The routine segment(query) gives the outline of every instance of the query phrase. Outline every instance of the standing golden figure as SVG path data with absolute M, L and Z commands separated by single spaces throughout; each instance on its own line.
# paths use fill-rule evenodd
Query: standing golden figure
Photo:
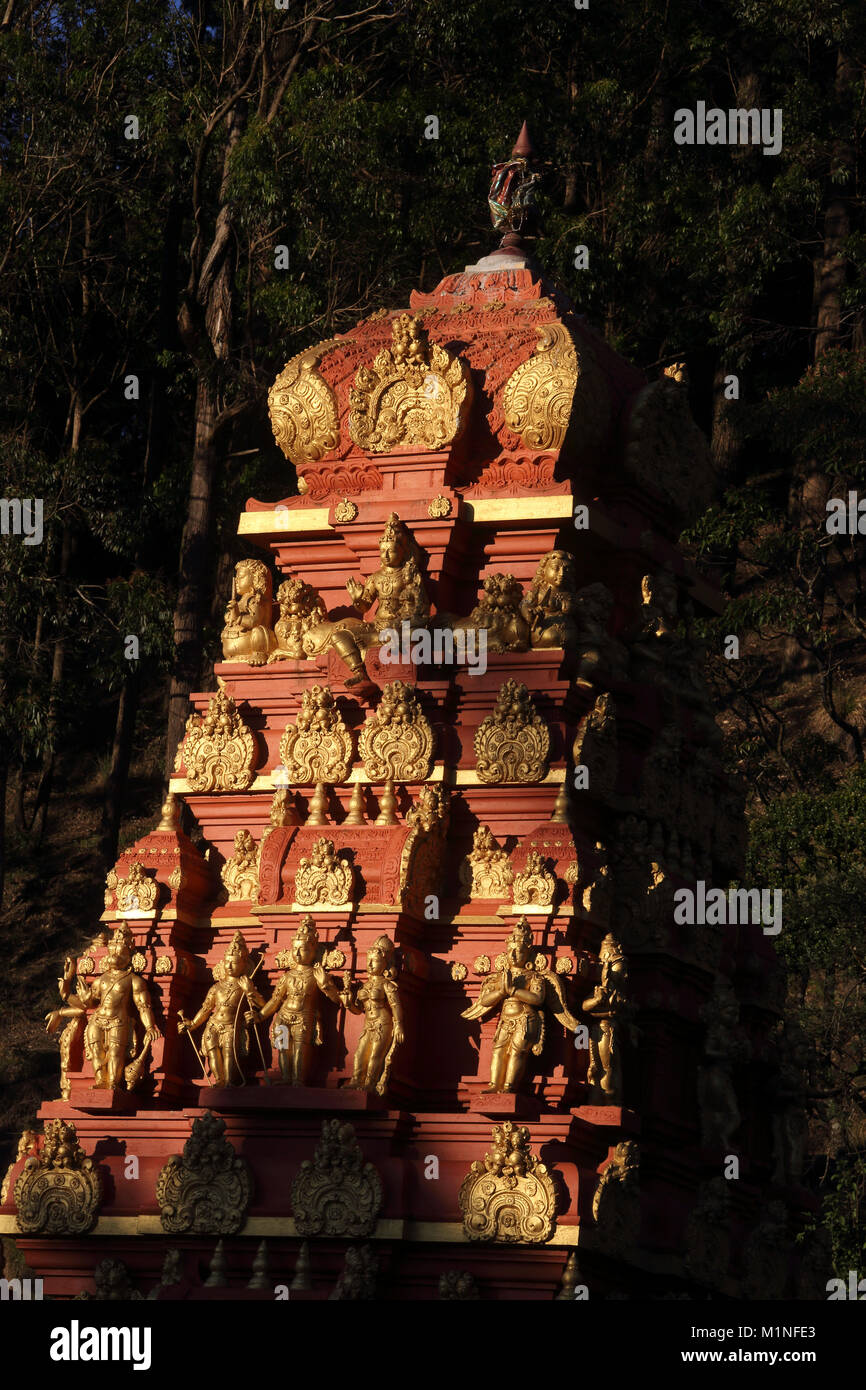
M 279 981 L 271 998 L 261 1010 L 247 1012 L 247 1022 L 264 1020 L 276 1015 L 272 1031 L 272 1040 L 278 1055 L 282 1081 L 293 1086 L 304 1086 L 307 1082 L 312 1046 L 322 1042 L 318 1003 L 320 992 L 337 1004 L 341 1002 L 340 990 L 317 960 L 318 936 L 312 917 L 307 914 L 301 921 L 292 946 L 292 962 Z
M 349 974 L 343 974 L 344 986 L 340 1000 L 350 1012 L 365 1015 L 365 1023 L 356 1051 L 350 1087 L 384 1095 L 387 1089 L 393 1053 L 404 1040 L 402 1011 L 398 988 L 394 978 L 394 943 L 384 934 L 374 942 L 367 954 L 367 979 L 355 997 Z
M 304 651 L 313 657 L 333 646 L 351 671 L 346 685 L 354 685 L 367 678 L 363 655 L 367 649 L 380 643 L 383 631 L 400 629 L 402 621 L 408 621 L 412 627 L 424 627 L 428 621 L 430 606 L 414 551 L 412 537 L 396 513 L 391 513 L 379 544 L 382 566 L 363 583 L 353 578 L 347 580 L 346 586 L 355 609 L 363 616 L 376 602 L 377 606 L 372 622 L 362 616 L 319 622 L 303 636 Z
M 568 1009 L 563 995 L 561 982 L 555 973 L 537 968 L 529 963 L 532 946 L 532 932 L 525 918 L 521 918 L 512 930 L 506 948 L 504 965 L 485 980 L 478 1001 L 461 1015 L 464 1019 L 481 1019 L 501 1004 L 501 1017 L 494 1036 L 490 1083 L 485 1092 L 514 1092 L 523 1079 L 529 1055 L 538 1056 L 542 1050 L 545 1033 L 544 1011 L 546 1006 L 566 1029 L 574 1033 L 580 1024 Z
M 70 957 L 66 960 L 60 990 L 65 1006 L 46 1015 L 46 1031 L 53 1033 L 60 1025 L 60 1020 L 86 1016 L 87 1008 L 96 1007 L 84 1031 L 84 1051 L 94 1070 L 94 1089 L 120 1090 L 125 1083 L 131 1091 L 141 1078 L 145 1060 L 151 1044 L 162 1035 L 156 1024 L 148 990 L 141 977 L 132 967 L 133 937 L 127 926 L 116 929 L 110 943 L 102 974 L 89 986 L 77 978 L 75 995 L 70 992 L 75 966 Z M 137 1017 L 145 1030 L 140 1049 L 136 1054 L 135 1026 Z
M 202 1039 L 202 1047 L 210 1067 L 215 1086 L 228 1086 L 244 1084 L 244 1066 L 249 1050 L 249 1038 L 246 1015 L 240 1020 L 241 1009 L 245 1002 L 256 1010 L 264 1008 L 264 1000 L 252 982 L 249 972 L 250 958 L 243 935 L 238 931 L 226 951 L 224 958 L 214 969 L 214 982 L 194 1018 L 190 1020 L 178 1013 L 178 1032 L 195 1031 L 207 1020 Z
M 592 1103 L 621 1104 L 622 1074 L 620 1048 L 620 1022 L 628 1006 L 626 991 L 628 975 L 627 962 L 621 945 L 611 932 L 602 939 L 599 955 L 601 978 L 593 994 L 583 1001 L 581 1009 L 592 1017 L 590 1033 L 590 1061 L 586 1079 L 592 1088 Z

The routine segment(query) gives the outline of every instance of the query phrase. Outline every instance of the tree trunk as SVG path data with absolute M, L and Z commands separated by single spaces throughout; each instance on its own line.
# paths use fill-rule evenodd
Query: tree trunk
M 208 378 L 199 378 L 196 397 L 196 422 L 193 453 L 193 464 L 187 515 L 182 538 L 178 595 L 174 618 L 175 662 L 170 684 L 166 757 L 167 775 L 171 775 L 177 746 L 182 739 L 187 716 L 190 693 L 199 682 L 202 656 L 202 627 L 205 605 L 205 582 L 207 574 L 214 480 L 217 463 L 215 432 L 217 405 L 214 387 Z
M 119 831 L 124 797 L 126 789 L 139 697 L 139 681 L 137 675 L 131 675 L 124 681 L 118 702 L 110 765 L 106 779 L 101 823 L 100 852 L 106 871 L 112 867 L 117 857 Z
M 829 349 L 838 345 L 841 334 L 841 298 L 846 276 L 847 259 L 840 249 L 850 232 L 850 219 L 846 202 L 840 198 L 834 198 L 825 211 L 822 251 L 814 263 L 813 309 L 816 327 L 814 357 L 816 361 Z
M 5 758 L 0 763 L 0 910 L 3 905 L 5 886 L 6 856 L 6 831 L 7 819 L 6 812 L 8 765 Z
M 61 630 L 54 643 L 49 701 L 48 724 L 49 746 L 44 756 L 36 797 L 32 822 L 32 835 L 37 846 L 41 845 L 46 827 L 48 805 L 52 791 L 56 760 L 56 745 L 58 726 L 59 706 L 62 686 L 67 636 L 65 629 L 62 625 Z M 62 591 L 68 573 L 73 547 L 72 533 L 68 526 L 63 527 L 58 582 Z M 75 435 L 77 448 L 78 433 L 77 429 Z
M 814 357 L 816 361 L 831 348 L 838 345 L 842 336 L 842 297 L 847 271 L 847 258 L 842 249 L 851 229 L 849 206 L 840 183 L 831 180 L 829 197 L 824 216 L 823 239 L 821 251 L 814 261 L 813 314 L 815 325 Z M 854 79 L 855 73 L 851 60 L 840 51 L 837 56 L 835 83 L 836 95 L 841 98 Z M 833 146 L 832 167 L 839 169 L 846 167 L 852 172 L 856 162 L 855 152 L 850 143 L 840 139 Z
M 714 372 L 711 450 L 714 465 L 723 484 L 729 479 L 733 471 L 740 444 L 736 422 L 740 408 L 739 401 L 728 399 L 725 394 L 726 377 L 731 374 L 720 360 Z
M 187 290 L 187 303 L 181 307 L 180 326 L 185 342 L 197 353 L 199 373 L 196 396 L 196 417 L 189 499 L 181 546 L 177 601 L 174 619 L 175 662 L 170 684 L 166 752 L 166 775 L 171 776 L 177 747 L 183 736 L 190 694 L 200 679 L 203 652 L 202 627 L 206 611 L 210 540 L 214 488 L 219 460 L 218 431 L 220 369 L 229 354 L 233 329 L 234 239 L 227 193 L 231 156 L 244 128 L 243 111 L 234 107 L 228 114 L 219 209 L 210 248 L 201 263 L 194 243 L 191 280 Z M 195 328 L 189 308 L 192 291 L 203 313 L 207 342 L 195 349 Z

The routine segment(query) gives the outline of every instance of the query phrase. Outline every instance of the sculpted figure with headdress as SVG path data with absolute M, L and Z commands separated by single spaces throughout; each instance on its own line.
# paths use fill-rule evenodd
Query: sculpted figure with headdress
M 249 971 L 250 957 L 242 932 L 236 932 L 225 953 L 224 959 L 214 967 L 214 982 L 194 1018 L 189 1020 L 178 1012 L 178 1032 L 195 1031 L 205 1024 L 202 1040 L 202 1048 L 209 1064 L 215 1085 L 226 1086 L 242 1084 L 244 1080 L 244 1066 L 249 1050 L 248 1018 L 241 1019 L 241 1009 L 245 1002 L 260 1011 L 264 1006 L 264 1001 L 252 981 Z
M 511 1092 L 516 1090 L 523 1079 L 530 1053 L 534 1056 L 540 1055 L 544 1041 L 546 1008 L 568 1031 L 575 1032 L 580 1023 L 568 1010 L 562 991 L 562 983 L 556 974 L 529 964 L 532 945 L 532 931 L 524 917 L 513 928 L 507 944 L 504 965 L 486 978 L 477 1002 L 461 1015 L 467 1019 L 481 1019 L 496 1008 L 501 1007 L 500 1020 L 494 1036 L 490 1083 L 486 1090 L 493 1092 Z
M 121 1090 L 125 1082 L 131 1091 L 141 1078 L 146 1057 L 151 1045 L 162 1034 L 156 1024 L 148 990 L 140 975 L 132 967 L 133 937 L 127 926 L 117 928 L 112 938 L 102 974 L 89 986 L 78 977 L 75 994 L 70 991 L 76 966 L 71 958 L 67 958 L 59 988 L 65 1006 L 46 1015 L 46 1030 L 53 1034 L 59 1027 L 62 1019 L 83 1018 L 91 1006 L 95 1009 L 84 1031 L 84 1051 L 94 1070 L 94 1089 Z M 136 1054 L 136 1024 L 139 1019 L 143 1031 L 140 1049 Z M 64 1088 L 68 1090 L 68 1078 L 64 1075 Z
M 394 965 L 395 947 L 390 938 L 384 934 L 374 942 L 367 954 L 367 980 L 355 995 L 348 972 L 343 975 L 344 987 L 340 1000 L 351 1013 L 364 1014 L 364 1026 L 356 1051 L 350 1087 L 382 1095 L 386 1094 L 394 1050 L 404 1041 L 402 1010 Z
M 523 598 L 522 586 L 511 574 L 495 573 L 485 577 L 483 581 L 483 598 L 469 616 L 452 622 L 454 630 L 482 630 L 486 632 L 487 652 L 526 651 L 530 645 L 530 625 L 522 610 Z
M 318 935 L 312 916 L 306 915 L 301 922 L 291 948 L 291 962 L 278 982 L 271 999 L 257 1012 L 250 1011 L 246 1016 L 248 1022 L 263 1020 L 275 1016 L 271 1037 L 278 1056 L 282 1081 L 297 1087 L 305 1085 L 308 1077 L 312 1046 L 322 1044 L 321 1027 L 318 1006 L 320 992 L 336 1003 L 340 1004 L 340 990 L 316 958 L 318 947 Z
M 225 611 L 222 647 L 225 660 L 245 662 L 255 666 L 265 664 L 277 643 L 272 627 L 273 619 L 272 582 L 270 572 L 265 564 L 255 559 L 243 559 L 236 565 L 231 597 Z
M 281 582 L 277 592 L 277 601 L 279 608 L 279 618 L 275 625 L 276 648 L 268 658 L 269 663 L 284 659 L 303 659 L 307 656 L 303 644 L 304 635 L 326 619 L 326 610 L 321 597 L 313 586 L 295 577 Z
M 303 636 L 304 651 L 309 655 L 317 655 L 332 646 L 352 672 L 345 684 L 354 685 L 367 678 L 363 655 L 370 647 L 380 644 L 383 632 L 400 629 L 401 622 L 408 621 L 412 628 L 424 627 L 428 622 L 430 607 L 410 534 L 395 512 L 391 513 L 379 544 L 382 566 L 364 582 L 351 577 L 346 584 L 353 606 L 361 616 L 377 605 L 370 621 L 362 616 L 319 622 Z
M 628 1008 L 626 989 L 628 974 L 626 959 L 621 944 L 611 932 L 602 941 L 599 954 L 600 980 L 592 994 L 581 1005 L 582 1010 L 591 1016 L 590 1039 L 590 1061 L 586 1080 L 592 1088 L 592 1103 L 621 1104 L 622 1086 L 621 1045 L 621 1021 Z
M 534 578 L 523 602 L 521 611 L 530 628 L 532 648 L 565 647 L 572 645 L 577 635 L 577 628 L 575 618 L 577 606 L 573 557 L 565 550 L 551 550 L 539 561 Z

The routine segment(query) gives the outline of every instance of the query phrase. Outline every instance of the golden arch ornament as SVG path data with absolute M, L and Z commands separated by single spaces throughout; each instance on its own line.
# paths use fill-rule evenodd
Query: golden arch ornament
M 458 1199 L 463 1219 L 464 1233 L 469 1240 L 483 1240 L 514 1244 L 542 1244 L 553 1235 L 556 1200 L 554 1185 L 546 1167 L 531 1151 L 529 1129 L 507 1122 L 493 1127 L 491 1148 L 483 1160 L 475 1160 L 461 1186 Z
M 466 364 L 439 344 L 431 344 L 421 318 L 404 313 L 393 321 L 391 346 L 379 351 L 372 365 L 359 367 L 350 396 L 349 434 L 355 444 L 368 452 L 382 454 L 406 448 L 435 451 L 451 443 L 462 429 L 471 399 L 471 381 Z
M 335 784 L 344 781 L 349 773 L 354 755 L 354 742 L 329 687 L 315 685 L 303 692 L 301 707 L 294 725 L 289 725 L 282 736 L 280 744 L 280 757 L 287 770 L 290 784 L 320 783 Z
M 182 749 L 182 758 L 190 788 L 195 791 L 244 791 L 253 783 L 256 748 L 252 733 L 239 714 L 234 701 L 222 688 L 211 699 L 206 714 L 200 718 L 194 714 L 189 717 Z
M 474 739 L 477 773 L 483 784 L 499 784 L 508 782 L 525 783 L 541 781 L 546 776 L 550 745 L 550 735 L 546 724 L 536 709 L 525 685 L 509 679 L 501 686 L 494 709 L 478 726 Z

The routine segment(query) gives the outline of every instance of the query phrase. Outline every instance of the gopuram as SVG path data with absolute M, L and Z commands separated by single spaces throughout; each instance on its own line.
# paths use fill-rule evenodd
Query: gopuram
M 159 825 L 121 855 L 105 886 L 105 910 L 91 943 L 65 962 L 48 1028 L 60 1037 L 60 1084 L 5 1177 L 0 1222 L 49 1296 L 60 1298 L 303 1299 L 823 1298 L 822 1248 L 796 1240 L 815 1210 L 800 1181 L 804 1135 L 796 1036 L 781 1023 L 781 974 L 761 918 L 690 922 L 675 910 L 679 889 L 727 903 L 744 872 L 743 793 L 723 771 L 696 623 L 723 608 L 721 597 L 684 559 L 676 538 L 711 501 L 716 481 L 679 364 L 649 383 L 591 330 L 533 260 L 522 237 L 533 218 L 534 158 L 525 127 L 510 159 L 495 167 L 489 202 L 502 245 L 399 311 L 384 309 L 288 361 L 269 393 L 274 434 L 299 482 L 281 501 L 248 501 L 213 690 L 195 695 Z

